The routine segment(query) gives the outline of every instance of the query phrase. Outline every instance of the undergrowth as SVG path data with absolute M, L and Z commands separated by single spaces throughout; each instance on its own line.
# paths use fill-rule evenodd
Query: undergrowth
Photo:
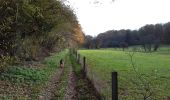
M 45 85 L 53 74 L 58 70 L 59 66 L 58 67 L 60 59 L 63 59 L 66 55 L 68 52 L 68 50 L 65 50 L 61 52 L 53 55 L 53 56 L 46 58 L 42 63 L 42 67 L 38 68 L 29 68 L 25 66 L 11 66 L 6 69 L 6 70 L 1 73 L 0 74 L 0 81 L 2 82 L 6 82 L 13 85 L 7 87 L 9 88 L 13 88 L 13 90 L 7 91 L 9 90 L 4 90 L 2 89 L 6 86 L 1 86 L 0 89 L 0 98 L 1 100 L 1 96 L 3 98 L 17 99 L 14 97 L 19 97 L 35 99 L 38 95 L 43 86 L 44 85 Z M 26 88 L 24 92 L 25 93 L 19 93 L 22 92 L 24 91 L 18 91 L 20 92 L 17 94 L 13 94 L 14 90 L 15 92 L 17 88 L 15 87 L 24 88 L 22 89 Z M 12 94 L 12 98 L 11 96 Z M 2 96 L 3 95 L 3 97 Z

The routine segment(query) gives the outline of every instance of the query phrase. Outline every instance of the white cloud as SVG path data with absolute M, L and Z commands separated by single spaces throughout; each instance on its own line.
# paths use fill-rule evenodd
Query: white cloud
M 97 0 L 101 2 L 97 4 L 97 5 L 92 2 L 96 0 L 69 0 L 74 8 L 76 12 L 79 21 L 85 33 L 85 34 L 96 35 L 102 32 L 112 29 L 136 29 L 146 24 L 164 23 L 170 21 L 170 14 L 168 10 L 170 9 L 170 0 L 115 0 L 115 2 L 110 2 L 113 0 Z

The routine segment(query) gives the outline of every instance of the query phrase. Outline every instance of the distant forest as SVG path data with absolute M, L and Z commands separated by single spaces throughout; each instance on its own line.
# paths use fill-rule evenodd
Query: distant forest
M 126 48 L 129 46 L 137 45 L 141 45 L 144 49 L 146 51 L 157 51 L 157 50 L 161 44 L 170 44 L 170 22 L 163 24 L 154 24 L 156 25 L 150 24 L 146 25 L 142 27 L 137 30 L 117 30 L 110 30 L 106 32 L 102 33 L 100 33 L 97 37 L 93 37 L 89 35 L 86 36 L 85 39 L 84 47 L 87 48 L 91 49 L 92 48 L 103 48 L 120 47 Z

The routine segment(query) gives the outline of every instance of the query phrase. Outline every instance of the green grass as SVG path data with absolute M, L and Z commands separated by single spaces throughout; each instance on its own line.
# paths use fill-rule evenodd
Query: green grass
M 38 67 L 39 68 L 33 67 L 34 68 L 29 68 L 25 66 L 12 66 L 8 68 L 5 72 L 1 73 L 0 77 L 0 81 L 9 82 L 10 82 L 10 84 L 14 85 L 14 87 L 26 88 L 31 92 L 29 96 L 33 99 L 37 99 L 36 98 L 38 94 L 42 88 L 50 78 L 53 73 L 57 71 L 59 68 L 59 62 L 60 60 L 65 58 L 66 54 L 68 54 L 68 50 L 65 50 L 61 52 L 56 54 L 52 54 L 54 55 L 50 57 L 48 57 L 42 62 L 42 66 Z M 10 96 L 10 98 L 22 97 L 22 93 L 16 94 L 11 93 L 11 91 L 6 91 L 4 90 L 3 94 L 0 93 L 0 95 L 3 95 L 6 97 Z M 1 87 L 4 88 L 1 85 L 0 90 L 2 90 Z M 14 90 L 15 92 L 15 89 Z M 12 97 L 11 96 L 12 94 Z M 1 96 L 0 97 L 1 99 Z
M 169 97 L 170 95 L 170 53 L 169 48 L 161 48 L 158 52 L 150 53 L 135 52 L 134 56 L 133 57 L 133 61 L 135 62 L 135 66 L 137 73 L 137 75 L 133 69 L 130 59 L 129 52 L 125 52 L 117 50 L 112 49 L 94 50 L 79 50 L 80 54 L 87 57 L 89 68 L 93 73 L 94 74 L 93 77 L 98 79 L 96 80 L 101 83 L 102 93 L 107 99 L 110 99 L 111 95 L 111 72 L 113 71 L 117 71 L 119 75 L 119 98 L 122 99 L 131 99 L 129 100 L 142 98 L 142 94 L 141 93 L 146 91 L 142 88 L 147 83 L 150 87 L 151 91 L 155 93 L 152 94 L 152 99 L 156 99 L 158 100 Z M 142 77 L 142 80 L 144 80 L 144 85 L 141 81 L 138 76 L 139 73 Z M 163 53 L 166 52 L 166 54 Z
M 67 91 L 68 81 L 70 70 L 71 64 L 69 54 L 67 54 L 65 61 L 64 71 L 61 77 L 61 80 L 58 85 L 54 94 L 55 94 L 55 97 L 52 99 L 60 100 L 64 100 L 65 95 Z
M 7 80 L 11 81 L 15 83 L 30 82 L 31 82 L 35 83 L 40 82 L 40 83 L 48 80 L 49 76 L 52 75 L 53 71 L 54 73 L 58 67 L 60 59 L 64 58 L 65 54 L 66 56 L 67 51 L 65 51 L 58 54 L 54 54 L 54 55 L 50 57 L 45 59 L 43 62 L 45 67 L 39 68 L 31 68 L 19 66 L 12 66 L 8 68 L 5 72 L 1 74 L 1 80 Z

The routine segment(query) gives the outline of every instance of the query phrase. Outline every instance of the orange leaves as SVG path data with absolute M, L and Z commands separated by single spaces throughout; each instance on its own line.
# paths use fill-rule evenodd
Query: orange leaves
M 83 44 L 84 42 L 84 34 L 80 25 L 78 25 L 73 29 L 74 33 L 74 40 L 79 44 Z

